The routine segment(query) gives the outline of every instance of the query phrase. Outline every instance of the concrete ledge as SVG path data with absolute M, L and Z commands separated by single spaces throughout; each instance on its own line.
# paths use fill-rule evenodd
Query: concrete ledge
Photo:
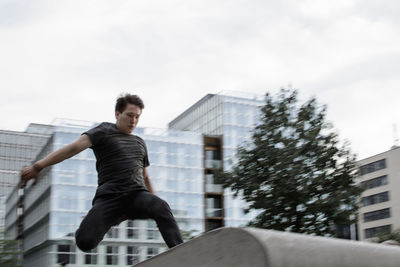
M 299 234 L 252 228 L 222 228 L 207 233 L 134 266 L 139 267 L 240 267 L 317 267 L 400 267 L 400 247 L 321 237 L 310 236 Z

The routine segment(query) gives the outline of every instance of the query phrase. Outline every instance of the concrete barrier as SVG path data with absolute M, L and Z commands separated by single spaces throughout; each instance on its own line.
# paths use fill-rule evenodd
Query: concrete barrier
M 299 234 L 252 228 L 222 228 L 207 233 L 136 265 L 136 267 L 260 267 L 360 267 L 400 267 L 400 247 L 362 242 L 311 236 Z

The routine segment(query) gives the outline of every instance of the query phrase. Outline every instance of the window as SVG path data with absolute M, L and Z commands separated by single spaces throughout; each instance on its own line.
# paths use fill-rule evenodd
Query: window
M 157 240 L 158 238 L 158 230 L 153 230 L 149 229 L 151 230 L 147 230 L 147 239 L 150 240 Z
M 85 254 L 84 261 L 85 264 L 89 264 L 96 265 L 97 263 L 97 248 L 96 248 L 91 251 Z
M 387 175 L 383 175 L 385 176 L 382 176 L 365 181 L 361 183 L 362 188 L 367 189 L 375 188 L 380 186 L 387 185 L 388 183 L 388 179 Z
M 139 262 L 139 252 L 138 247 L 134 246 L 127 246 L 127 249 L 126 264 L 130 266 L 135 264 Z
M 112 227 L 112 229 L 111 227 L 109 231 L 108 231 L 106 236 L 109 238 L 118 238 L 119 234 L 119 229 L 116 227 Z
M 375 210 L 377 211 L 368 212 L 364 214 L 364 222 L 368 222 L 378 220 L 384 219 L 386 218 L 390 218 L 390 208 L 385 208 L 387 209 Z
M 58 201 L 58 207 L 59 209 L 68 210 L 75 210 L 78 205 L 77 204 L 77 199 L 67 198 L 59 198 Z
M 206 183 L 208 184 L 212 184 L 216 183 L 214 181 L 214 174 L 212 172 L 208 171 L 207 170 L 206 179 Z
M 221 158 L 220 151 L 216 149 L 212 148 L 213 149 L 207 148 L 205 149 L 209 149 L 211 150 L 206 150 L 205 153 L 206 160 L 221 160 Z
M 391 231 L 391 225 L 383 225 L 385 226 L 381 226 L 372 228 L 365 229 L 365 238 L 371 238 L 376 236 L 382 234 L 390 233 Z
M 210 148 L 204 148 L 206 149 L 205 154 L 205 167 L 208 168 L 221 168 L 221 158 L 220 151 L 215 149 L 216 150 L 207 150 Z
M 148 247 L 147 250 L 147 259 L 148 259 L 158 254 L 158 248 L 156 248 Z
M 61 245 L 57 245 L 57 262 L 66 262 L 70 264 L 75 264 L 75 246 L 70 244 L 59 244 Z
M 210 196 L 206 198 L 206 213 L 207 217 L 222 217 L 222 200 L 220 196 Z
M 157 229 L 157 225 L 155 221 L 153 220 L 147 220 L 147 226 L 148 228 Z
M 158 239 L 158 231 L 156 223 L 154 220 L 147 220 L 147 239 L 150 240 L 154 240 Z
M 362 200 L 363 206 L 367 206 L 375 204 L 384 202 L 389 201 L 389 195 L 388 191 L 372 195 L 365 197 L 362 198 Z
M 118 251 L 119 247 L 117 246 L 107 246 L 106 249 L 106 264 L 109 265 L 118 265 Z
M 386 168 L 386 161 L 387 160 L 383 159 L 381 160 L 364 165 L 360 167 L 360 174 L 363 175 L 380 170 Z
M 128 227 L 127 232 L 127 238 L 130 239 L 138 239 L 139 233 L 137 229 L 129 229 Z
M 136 221 L 128 220 L 127 223 L 126 232 L 128 240 L 129 239 L 138 239 L 139 237 L 139 230 L 137 229 L 138 225 Z

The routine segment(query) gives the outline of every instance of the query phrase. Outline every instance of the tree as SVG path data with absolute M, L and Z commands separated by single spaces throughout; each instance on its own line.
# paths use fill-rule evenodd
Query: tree
M 249 206 L 247 212 L 251 209 L 260 211 L 258 216 L 250 222 L 250 226 L 279 230 L 330 236 L 335 235 L 335 225 L 341 225 L 353 223 L 356 219 L 358 197 L 362 190 L 355 185 L 355 156 L 351 153 L 346 144 L 339 146 L 338 136 L 332 129 L 332 125 L 326 121 L 326 107 L 318 105 L 316 99 L 312 98 L 299 106 L 297 98 L 298 94 L 297 90 L 281 89 L 276 98 L 267 93 L 265 97 L 265 104 L 261 109 L 260 124 L 254 128 L 250 142 L 238 148 L 237 161 L 230 172 L 219 172 L 216 176 L 217 180 L 225 187 L 229 187 L 236 195 L 240 193 Z
M 20 264 L 20 260 L 19 258 L 22 253 L 18 248 L 18 244 L 16 240 L 10 240 L 5 238 L 3 232 L 0 232 L 0 266 L 3 267 L 17 267 L 21 266 Z
M 384 232 L 378 233 L 378 234 L 375 240 L 376 242 L 380 243 L 391 240 L 391 241 L 395 241 L 399 243 L 400 245 L 400 229 L 397 229 L 393 231 L 388 233 Z

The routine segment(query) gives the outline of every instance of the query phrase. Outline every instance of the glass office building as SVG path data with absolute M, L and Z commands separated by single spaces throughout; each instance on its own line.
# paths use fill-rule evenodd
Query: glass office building
M 245 203 L 239 198 L 234 198 L 232 193 L 215 184 L 213 178 L 214 170 L 223 167 L 228 170 L 235 161 L 236 147 L 249 138 L 249 133 L 256 123 L 260 107 L 263 103 L 262 96 L 241 96 L 223 93 L 214 95 L 207 95 L 170 123 L 168 129 L 137 128 L 134 133 L 146 141 L 150 162 L 149 173 L 157 194 L 169 203 L 180 227 L 185 236 L 198 234 L 222 226 L 241 226 L 246 224 L 256 213 L 244 214 Z M 89 209 L 97 186 L 97 174 L 95 168 L 95 159 L 92 150 L 88 149 L 74 157 L 44 170 L 37 185 L 27 187 L 24 193 L 15 188 L 7 199 L 6 227 L 10 234 L 23 237 L 24 261 L 31 267 L 39 267 L 56 266 L 58 262 L 65 261 L 69 262 L 69 266 L 130 266 L 164 251 L 166 247 L 153 220 L 126 221 L 111 229 L 97 248 L 89 253 L 82 252 L 74 245 L 74 232 Z M 59 120 L 52 126 L 51 137 L 41 151 L 40 158 L 78 138 L 83 133 L 97 124 L 68 120 Z M 22 218 L 23 227 L 17 225 L 18 218 Z M 23 198 L 23 206 L 19 204 Z
M 6 209 L 5 205 L 6 203 L 6 198 L 13 189 L 18 183 L 20 170 L 25 166 L 29 165 L 41 150 L 43 146 L 47 141 L 49 137 L 48 132 L 49 127 L 43 125 L 33 124 L 28 129 L 28 131 L 23 133 L 21 132 L 0 130 L 0 229 L 3 229 Z
M 97 249 L 88 253 L 83 253 L 74 246 L 74 233 L 82 219 L 90 208 L 97 185 L 97 173 L 95 169 L 95 159 L 92 151 L 87 149 L 74 157 L 44 170 L 38 183 L 34 186 L 28 186 L 24 194 L 24 220 L 23 230 L 24 262 L 29 262 L 29 266 L 55 266 L 58 262 L 65 261 L 69 262 L 69 266 L 104 265 L 128 266 L 157 254 L 165 250 L 165 245 L 154 221 L 126 221 L 111 229 Z M 181 229 L 188 232 L 195 233 L 204 232 L 204 218 L 202 162 L 202 135 L 198 133 L 145 128 L 137 128 L 134 133 L 145 139 L 148 149 L 150 162 L 149 173 L 158 195 L 169 203 Z M 42 151 L 39 158 L 75 140 L 84 132 L 95 125 L 88 126 L 74 125 L 72 120 L 54 127 L 53 133 L 51 138 Z M 17 235 L 16 220 L 18 191 L 16 188 L 9 199 L 9 206 L 8 231 Z
M 246 141 L 250 141 L 251 133 L 252 129 L 258 124 L 260 115 L 260 108 L 264 103 L 264 96 L 229 91 L 225 91 L 218 94 L 208 94 L 189 108 L 175 119 L 169 123 L 169 128 L 184 131 L 192 131 L 199 132 L 207 136 L 218 136 L 221 138 L 222 152 L 222 165 L 225 170 L 231 169 L 236 160 L 235 156 L 238 147 L 245 144 Z M 230 226 L 234 227 L 246 225 L 250 219 L 255 217 L 257 213 L 255 210 L 247 214 L 243 211 L 247 204 L 239 197 L 234 199 L 233 194 L 230 190 L 224 190 L 222 197 L 222 207 L 224 211 L 224 223 L 220 226 Z M 206 161 L 213 156 L 205 152 Z M 206 175 L 206 180 L 211 178 Z

